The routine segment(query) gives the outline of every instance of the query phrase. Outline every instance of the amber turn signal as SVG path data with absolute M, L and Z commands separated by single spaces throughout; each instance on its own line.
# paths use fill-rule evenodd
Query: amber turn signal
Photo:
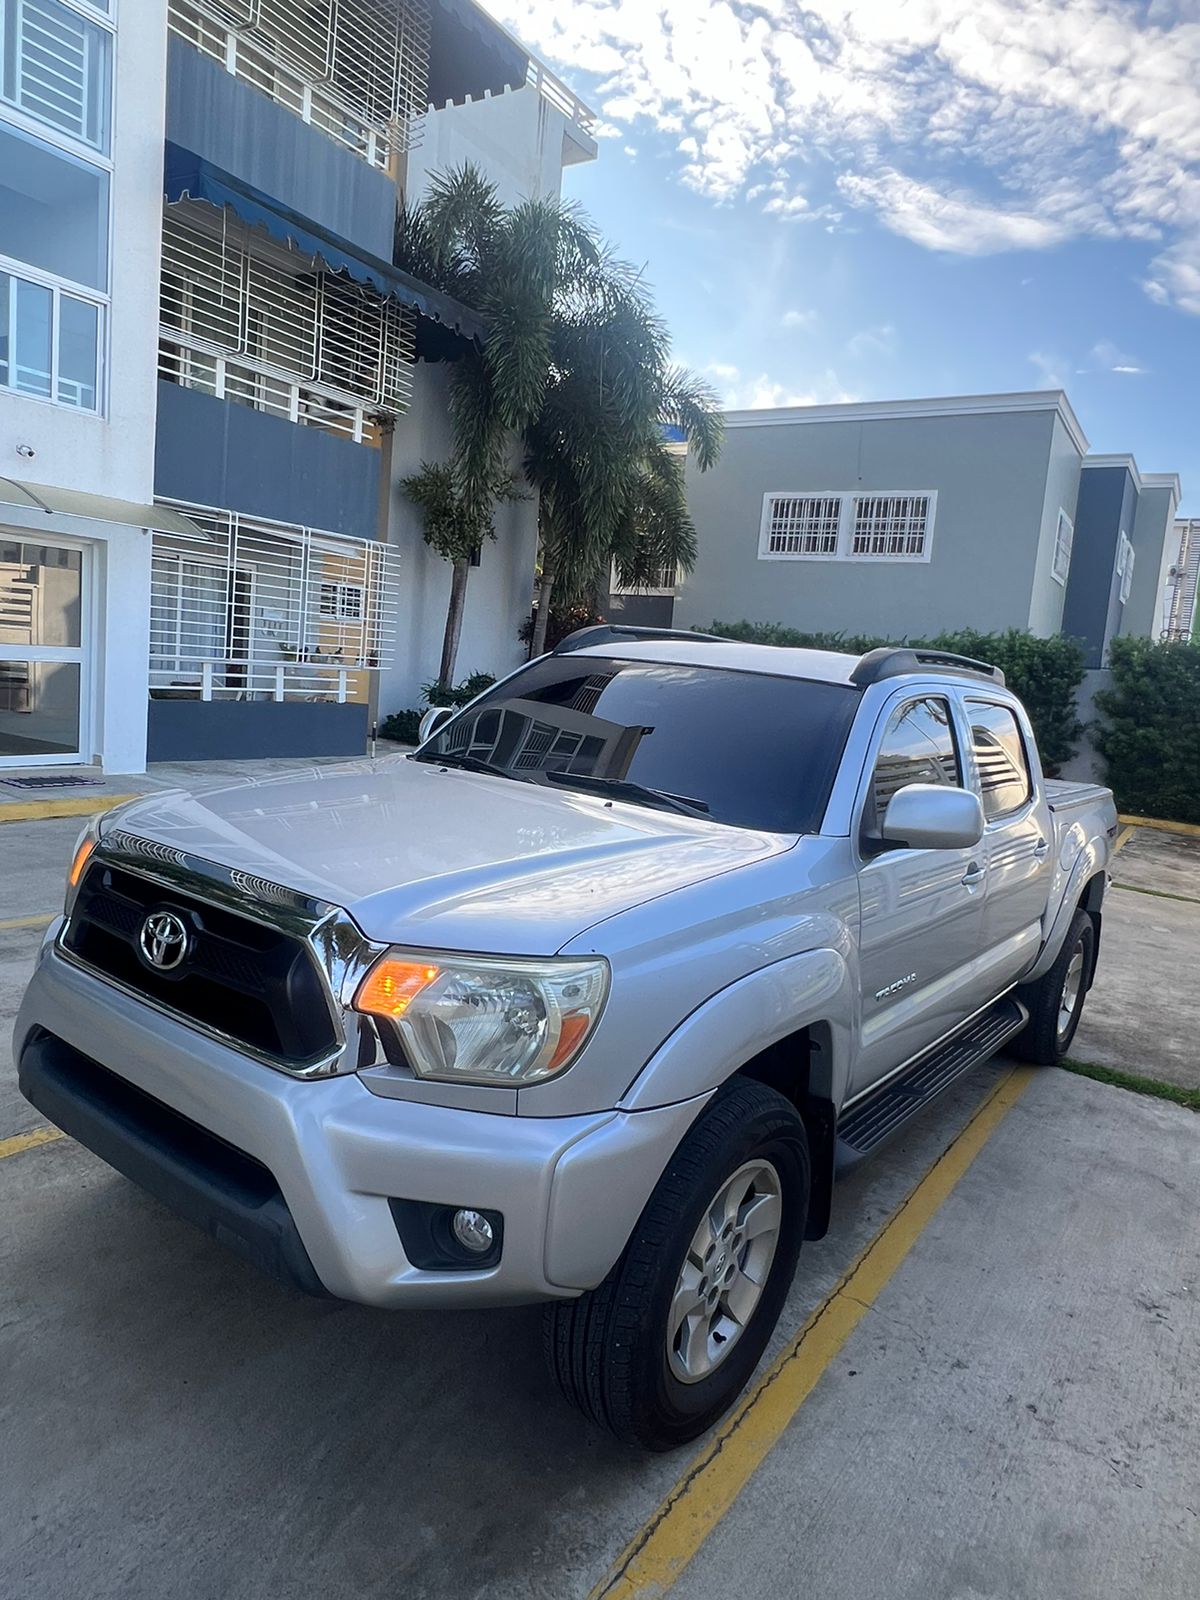
M 71 889 L 77 888 L 85 867 L 95 848 L 95 839 L 85 837 L 78 845 L 68 873 L 68 884 Z
M 440 970 L 437 966 L 386 958 L 378 963 L 367 975 L 360 986 L 353 1003 L 356 1010 L 391 1017 L 400 1017 L 418 994 L 438 977 Z

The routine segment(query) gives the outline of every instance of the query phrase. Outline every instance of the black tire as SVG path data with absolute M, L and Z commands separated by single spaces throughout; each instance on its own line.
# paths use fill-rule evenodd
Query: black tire
M 544 1325 L 545 1354 L 553 1377 L 567 1399 L 622 1440 L 653 1451 L 670 1450 L 698 1436 L 729 1409 L 753 1373 L 777 1321 L 792 1280 L 806 1222 L 810 1184 L 810 1162 L 804 1124 L 794 1107 L 778 1093 L 751 1080 L 734 1077 L 715 1097 L 680 1144 L 641 1215 L 623 1255 L 601 1285 L 578 1299 L 548 1305 Z M 723 1183 L 751 1161 L 763 1161 L 778 1179 L 781 1204 L 775 1250 L 757 1301 L 743 1328 L 708 1376 L 689 1382 L 676 1377 L 667 1345 L 668 1314 L 689 1246 Z
M 1088 913 L 1079 909 L 1073 919 L 1059 956 L 1041 979 L 1019 991 L 1019 996 L 1030 1012 L 1029 1022 L 1013 1043 L 1012 1053 L 1024 1061 L 1039 1065 L 1055 1065 L 1066 1056 L 1078 1025 L 1093 972 L 1095 956 L 1095 927 Z M 1070 971 L 1077 954 L 1082 960 L 1076 1003 L 1065 1026 L 1061 1015 Z

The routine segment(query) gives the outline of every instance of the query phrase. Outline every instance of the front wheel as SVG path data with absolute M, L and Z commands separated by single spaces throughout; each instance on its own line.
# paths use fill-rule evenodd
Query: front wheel
M 601 1285 L 581 1298 L 548 1306 L 545 1325 L 546 1352 L 553 1376 L 568 1399 L 623 1440 L 655 1451 L 675 1448 L 702 1433 L 731 1406 L 755 1369 L 779 1316 L 793 1276 L 807 1216 L 811 1170 L 804 1124 L 793 1106 L 778 1093 L 753 1081 L 734 1078 L 712 1101 L 679 1146 L 650 1199 L 619 1262 Z
M 1079 1023 L 1095 960 L 1095 925 L 1087 913 L 1081 910 L 1076 913 L 1058 958 L 1042 978 L 1020 993 L 1030 1012 L 1029 1022 L 1014 1042 L 1012 1053 L 1021 1059 L 1037 1065 L 1055 1065 L 1065 1057 Z

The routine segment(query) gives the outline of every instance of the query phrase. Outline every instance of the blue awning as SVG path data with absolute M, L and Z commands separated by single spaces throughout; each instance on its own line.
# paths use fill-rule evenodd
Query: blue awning
M 330 270 L 343 271 L 357 281 L 373 286 L 383 296 L 393 296 L 414 307 L 420 314 L 469 338 L 484 339 L 486 326 L 482 316 L 447 295 L 377 257 L 360 249 L 318 224 L 189 151 L 168 141 L 165 146 L 164 189 L 167 204 L 191 198 L 221 209 L 227 207 L 249 225 L 262 228 L 273 237 L 323 261 Z

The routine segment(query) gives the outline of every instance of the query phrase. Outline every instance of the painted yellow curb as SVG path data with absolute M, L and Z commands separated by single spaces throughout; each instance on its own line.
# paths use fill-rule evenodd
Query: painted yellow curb
M 0 1140 L 0 1160 L 26 1151 L 64 1138 L 66 1136 L 58 1129 L 51 1126 L 44 1126 L 27 1133 Z
M 1135 827 L 1144 827 L 1191 837 L 1200 837 L 1200 825 L 1121 814 L 1118 820 L 1123 824 Z
M 0 932 L 47 927 L 53 920 L 57 913 L 35 915 L 0 921 Z
M 1020 1065 L 1004 1076 L 988 1095 L 965 1128 L 939 1158 L 743 1402 L 730 1415 L 590 1595 L 588 1600 L 654 1600 L 669 1591 L 772 1448 L 939 1209 L 1038 1070 Z
M 128 801 L 143 798 L 139 793 L 82 797 L 81 796 L 18 802 L 0 801 L 0 823 L 22 822 L 33 820 L 89 815 L 107 811 Z

